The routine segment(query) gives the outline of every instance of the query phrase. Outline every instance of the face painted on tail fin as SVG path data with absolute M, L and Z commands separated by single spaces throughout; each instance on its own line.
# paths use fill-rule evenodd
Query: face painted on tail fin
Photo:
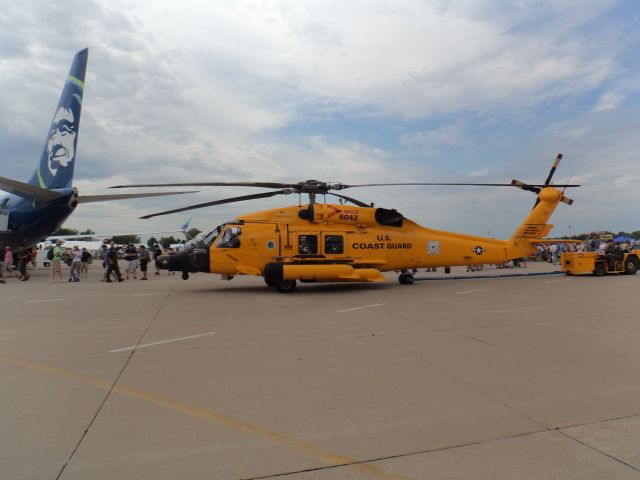
M 52 120 L 38 166 L 29 183 L 44 188 L 64 188 L 71 187 L 72 183 L 77 145 L 85 77 L 88 55 L 88 50 L 84 49 L 76 54 L 62 92 L 56 111 Z
M 75 159 L 75 150 L 77 134 L 77 124 L 72 110 L 61 106 L 54 117 L 49 135 L 47 146 L 48 169 L 52 176 L 56 176 L 59 168 L 67 168 L 71 162 Z

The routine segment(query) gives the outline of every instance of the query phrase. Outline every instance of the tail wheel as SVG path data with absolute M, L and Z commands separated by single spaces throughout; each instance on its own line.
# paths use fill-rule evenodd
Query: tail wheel
M 408 273 L 402 273 L 404 274 L 400 274 L 398 279 L 400 284 L 406 285 L 410 285 L 414 283 L 414 276 Z
M 289 293 L 293 292 L 296 288 L 296 280 L 283 280 L 276 284 L 275 286 L 276 290 L 281 293 Z
M 635 274 L 638 270 L 640 261 L 639 263 L 638 259 L 634 256 L 628 256 L 625 261 L 624 264 L 624 274 L 631 275 Z
M 593 274 L 595 276 L 604 276 L 606 273 L 606 268 L 604 262 L 597 262 L 594 269 Z

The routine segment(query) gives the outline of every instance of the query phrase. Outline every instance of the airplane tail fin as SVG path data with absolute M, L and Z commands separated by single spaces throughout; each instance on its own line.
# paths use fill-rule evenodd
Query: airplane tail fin
M 189 218 L 189 220 L 182 225 L 180 226 L 179 231 L 185 235 L 185 239 L 188 240 L 190 240 L 189 236 L 187 232 L 189 225 L 191 221 L 191 218 Z
M 68 75 L 57 107 L 49 129 L 37 168 L 28 183 L 44 189 L 72 187 L 72 183 L 80 121 L 83 94 L 88 55 L 88 48 L 76 53 Z

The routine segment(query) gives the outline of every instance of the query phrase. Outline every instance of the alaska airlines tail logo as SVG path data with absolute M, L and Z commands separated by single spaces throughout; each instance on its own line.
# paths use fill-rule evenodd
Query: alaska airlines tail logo
M 78 137 L 88 51 L 84 50 L 77 53 L 66 81 L 42 151 L 40 161 L 34 175 L 29 183 L 36 185 L 42 188 L 62 188 L 71 187 L 72 181 Z
M 60 167 L 64 168 L 68 167 L 70 163 L 74 161 L 78 127 L 72 108 L 60 107 L 54 117 L 49 134 L 47 145 L 48 170 L 52 176 L 56 176 Z

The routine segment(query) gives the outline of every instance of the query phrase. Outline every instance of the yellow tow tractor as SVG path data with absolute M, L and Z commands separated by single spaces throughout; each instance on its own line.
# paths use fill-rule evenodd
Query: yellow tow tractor
M 611 273 L 621 273 L 629 275 L 637 274 L 640 263 L 640 250 L 635 249 L 628 252 L 623 252 L 615 258 L 607 258 L 606 254 L 595 252 L 566 252 L 561 255 L 561 265 L 562 271 L 568 275 L 591 274 L 595 276 L 602 276 Z

